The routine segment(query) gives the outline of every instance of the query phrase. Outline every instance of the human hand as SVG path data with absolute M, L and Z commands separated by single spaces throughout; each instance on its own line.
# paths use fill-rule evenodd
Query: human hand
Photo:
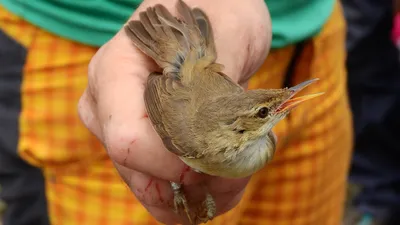
M 185 169 L 185 165 L 173 154 L 166 150 L 146 115 L 143 97 L 144 87 L 148 75 L 159 68 L 151 60 L 135 48 L 122 29 L 110 41 L 100 48 L 89 65 L 88 86 L 81 98 L 78 106 L 81 119 L 91 132 L 95 134 L 104 145 L 121 176 L 129 186 L 137 198 L 156 219 L 164 223 L 174 223 L 187 221 L 184 215 L 178 216 L 171 209 L 173 195 L 169 181 L 184 182 L 186 196 L 191 203 L 201 203 L 204 199 L 204 184 L 213 197 L 217 205 L 217 214 L 221 214 L 232 208 L 239 202 L 249 178 L 241 179 L 227 179 L 209 176 L 191 171 L 181 174 Z M 235 81 L 245 86 L 248 80 L 263 62 L 269 50 L 271 38 L 269 14 L 263 0 L 257 0 L 244 3 L 238 0 L 223 0 L 219 1 L 205 0 L 201 1 L 191 0 L 185 0 L 189 6 L 197 6 L 203 9 L 208 15 L 213 27 L 218 55 L 217 62 L 225 65 L 224 72 Z M 174 0 L 147 0 L 137 9 L 132 18 L 137 20 L 139 12 L 158 3 L 162 3 L 173 12 L 176 12 Z

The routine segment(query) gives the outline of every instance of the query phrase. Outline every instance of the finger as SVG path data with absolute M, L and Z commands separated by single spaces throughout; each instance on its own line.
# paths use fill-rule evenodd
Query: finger
M 117 164 L 116 167 L 120 174 L 128 185 L 139 201 L 149 206 L 155 206 L 164 208 L 169 209 L 173 204 L 172 200 L 173 198 L 173 193 L 169 181 L 162 180 L 158 178 L 150 176 L 140 172 L 132 170 Z
M 124 166 L 166 180 L 188 184 L 200 182 L 207 177 L 206 175 L 197 173 L 191 170 L 177 157 L 172 153 L 165 149 L 160 138 L 154 130 L 150 122 L 147 118 L 143 118 L 131 124 L 127 121 L 125 125 L 123 126 L 114 127 L 111 123 L 108 128 L 108 132 L 112 132 L 115 137 L 119 137 L 119 139 L 109 139 L 107 148 L 109 153 L 115 161 Z
M 78 102 L 78 114 L 82 122 L 97 138 L 101 140 L 103 139 L 102 134 L 98 120 L 96 115 L 94 112 L 95 107 L 94 104 L 95 104 L 93 100 L 88 93 L 88 92 L 87 88 L 85 90 Z
M 222 200 L 219 208 L 217 208 L 217 214 L 222 214 L 230 210 L 236 206 L 237 205 L 238 205 L 243 196 L 245 192 L 245 189 L 242 189 L 241 191 L 235 194 L 229 194 L 231 195 L 225 194 L 225 196 L 221 196 Z
M 163 180 L 152 176 L 147 175 L 143 173 L 129 169 L 118 164 L 115 164 L 116 167 L 121 176 L 128 185 L 139 201 L 148 206 L 164 208 L 166 210 L 172 210 L 174 205 L 173 202 L 173 198 L 174 196 L 170 181 Z M 189 199 L 190 203 L 194 205 L 199 204 L 204 200 L 207 189 L 200 185 L 183 185 L 182 188 L 182 193 L 185 193 L 185 196 Z M 224 194 L 229 194 L 232 192 L 224 191 Z
M 173 208 L 174 207 L 173 200 L 173 193 L 169 182 L 132 170 L 117 164 L 115 164 L 116 167 L 121 176 L 125 181 L 128 185 L 137 198 L 142 204 L 158 221 L 169 224 L 175 224 L 184 218 L 174 213 Z
M 100 123 L 103 124 L 108 120 L 109 116 L 117 113 L 124 117 L 128 116 L 133 119 L 142 117 L 145 111 L 143 99 L 144 85 L 146 83 L 148 75 L 152 72 L 158 70 L 156 64 L 136 48 L 134 46 L 127 36 L 119 34 L 102 47 L 98 51 L 90 63 L 88 73 L 90 93 L 100 109 L 98 115 Z
M 250 180 L 250 177 L 243 178 L 239 179 L 232 179 L 217 177 L 213 178 L 215 179 L 211 179 L 207 180 L 207 183 L 208 189 L 211 193 L 220 194 L 236 194 L 242 191 Z
M 116 167 L 124 179 L 138 199 L 154 217 L 163 222 L 168 221 L 186 221 L 187 219 L 185 214 L 176 215 L 173 211 L 173 193 L 169 182 L 152 177 L 147 175 L 127 168 L 117 164 Z M 249 179 L 250 178 L 240 179 L 228 179 L 213 177 L 209 181 L 203 185 L 186 185 L 182 187 L 182 190 L 190 207 L 190 212 L 195 214 L 199 212 L 200 207 L 205 199 L 206 193 L 210 193 L 216 202 L 218 214 L 224 213 L 234 207 L 240 200 L 244 192 L 244 188 Z
M 176 214 L 172 212 L 161 209 L 157 207 L 149 206 L 144 205 L 144 206 L 150 214 L 151 213 L 154 218 L 158 221 L 163 224 L 180 224 L 183 219 Z

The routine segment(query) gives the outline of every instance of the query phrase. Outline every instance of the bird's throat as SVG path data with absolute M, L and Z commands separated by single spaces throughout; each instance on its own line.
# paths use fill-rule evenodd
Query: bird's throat
M 270 135 L 266 135 L 252 140 L 244 146 L 241 150 L 237 151 L 235 155 L 225 156 L 230 158 L 223 161 L 210 163 L 211 162 L 203 160 L 208 157 L 197 159 L 181 158 L 186 164 L 197 170 L 210 175 L 228 178 L 243 178 L 251 175 L 263 168 L 266 164 L 268 162 L 272 159 L 275 152 L 275 140 L 271 140 Z

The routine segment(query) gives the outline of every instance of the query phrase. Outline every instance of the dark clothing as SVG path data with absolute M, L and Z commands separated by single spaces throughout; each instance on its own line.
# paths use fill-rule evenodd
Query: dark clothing
M 17 149 L 18 145 L 19 129 L 19 125 L 18 121 L 21 108 L 21 95 L 20 91 L 22 82 L 22 74 L 23 68 L 27 54 L 25 48 L 13 40 L 0 30 L 0 187 L 1 185 L 0 198 L 6 203 L 7 207 L 3 218 L 3 225 L 49 225 L 44 187 L 44 179 L 41 170 L 28 164 L 19 157 Z
M 400 136 L 398 132 L 400 128 L 400 69 L 399 52 L 391 38 L 391 32 L 393 24 L 393 2 L 386 0 L 342 0 L 348 27 L 348 37 L 347 41 L 348 55 L 347 64 L 349 81 L 348 85 L 351 105 L 354 118 L 355 140 L 355 148 L 350 175 L 350 180 L 355 183 L 360 184 L 363 188 L 355 203 L 359 210 L 383 218 L 394 214 L 400 210 Z M 400 224 L 399 220 L 395 224 Z

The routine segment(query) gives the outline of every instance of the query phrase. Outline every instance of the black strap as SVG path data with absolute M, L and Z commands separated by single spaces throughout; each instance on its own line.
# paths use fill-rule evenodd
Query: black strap
M 304 48 L 306 43 L 306 41 L 301 41 L 303 42 L 299 42 L 295 47 L 295 49 L 290 61 L 285 75 L 283 84 L 283 88 L 293 86 L 293 82 L 292 84 L 295 69 L 297 65 Z
M 301 55 L 302 55 L 304 47 L 305 47 L 306 43 L 306 41 L 301 41 L 303 42 L 299 42 L 295 47 L 295 49 L 288 66 L 284 79 L 283 84 L 283 88 L 293 86 L 293 80 L 294 72 L 295 70 Z M 291 114 L 288 114 L 287 117 L 288 120 L 290 120 Z

